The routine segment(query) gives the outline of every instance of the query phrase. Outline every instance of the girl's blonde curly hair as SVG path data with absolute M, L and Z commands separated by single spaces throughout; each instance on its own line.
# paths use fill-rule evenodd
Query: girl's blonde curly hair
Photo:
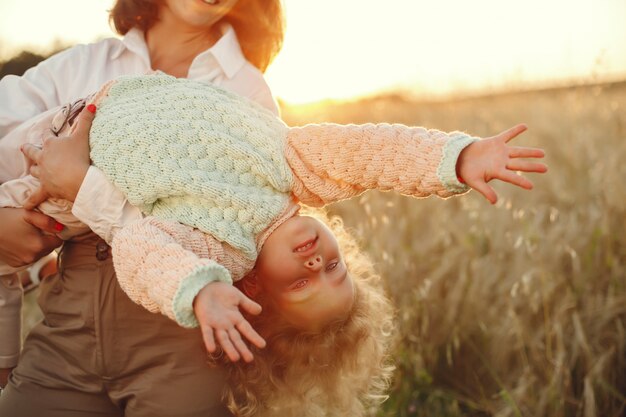
M 267 342 L 266 348 L 254 351 L 255 358 L 252 363 L 237 363 L 229 365 L 229 383 L 225 395 L 226 402 L 233 413 L 238 417 L 262 416 L 301 417 L 334 416 L 362 416 L 387 398 L 385 394 L 393 368 L 388 355 L 391 343 L 393 326 L 393 309 L 380 284 L 380 279 L 367 256 L 361 252 L 355 240 L 348 234 L 339 218 L 330 219 L 323 213 L 316 211 L 306 215 L 312 215 L 327 223 L 336 236 L 355 286 L 355 302 L 349 316 L 326 326 L 320 333 L 304 332 L 291 325 L 260 296 L 255 298 L 265 309 L 259 317 L 248 317 L 253 327 Z

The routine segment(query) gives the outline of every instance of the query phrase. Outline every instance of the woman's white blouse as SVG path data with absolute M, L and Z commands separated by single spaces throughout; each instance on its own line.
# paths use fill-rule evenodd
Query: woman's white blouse
M 97 91 L 102 84 L 121 75 L 130 74 L 142 74 L 151 71 L 148 49 L 141 31 L 133 29 L 122 39 L 109 38 L 92 44 L 75 46 L 44 61 L 20 77 L 9 75 L 0 80 L 0 182 L 24 175 L 25 164 L 19 149 L 25 138 L 22 123 L 46 111 Z M 260 71 L 245 59 L 232 26 L 224 25 L 222 37 L 216 44 L 195 58 L 188 72 L 188 78 L 215 84 L 256 101 L 278 114 L 277 105 Z M 139 210 L 129 204 L 121 193 L 109 183 L 98 169 L 92 166 L 87 173 L 74 204 L 73 214 L 109 243 L 117 230 L 126 224 L 141 217 Z

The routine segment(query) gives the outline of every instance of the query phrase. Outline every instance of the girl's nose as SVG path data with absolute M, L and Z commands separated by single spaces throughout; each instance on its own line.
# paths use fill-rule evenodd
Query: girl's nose
M 305 261 L 305 267 L 315 272 L 319 271 L 321 268 L 323 264 L 323 260 L 321 255 L 317 254 L 316 254 Z

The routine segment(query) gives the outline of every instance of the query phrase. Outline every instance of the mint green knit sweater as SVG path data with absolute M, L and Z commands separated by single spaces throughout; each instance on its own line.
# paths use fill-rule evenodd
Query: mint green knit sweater
M 158 74 L 118 78 L 96 94 L 97 111 L 90 135 L 92 160 L 127 196 L 130 203 L 139 207 L 149 216 L 146 221 L 122 229 L 113 240 L 114 263 L 120 284 L 132 300 L 152 311 L 160 311 L 188 328 L 197 325 L 193 312 L 193 300 L 198 291 L 209 282 L 217 280 L 229 282 L 240 278 L 250 271 L 264 240 L 278 224 L 294 213 L 295 202 L 318 206 L 355 196 L 368 189 L 391 190 L 412 196 L 423 197 L 434 194 L 446 197 L 469 190 L 456 178 L 456 162 L 460 151 L 477 139 L 460 132 L 447 133 L 418 127 L 384 124 L 347 125 L 325 124 L 288 127 L 271 113 L 251 101 L 211 85 Z
M 90 135 L 92 163 L 102 170 L 110 180 L 126 194 L 130 203 L 138 207 L 146 214 L 190 225 L 229 243 L 250 259 L 256 259 L 255 236 L 262 232 L 289 205 L 292 174 L 285 158 L 285 140 L 288 127 L 273 114 L 256 103 L 235 94 L 208 84 L 158 74 L 145 76 L 131 76 L 119 78 L 112 84 L 99 104 Z

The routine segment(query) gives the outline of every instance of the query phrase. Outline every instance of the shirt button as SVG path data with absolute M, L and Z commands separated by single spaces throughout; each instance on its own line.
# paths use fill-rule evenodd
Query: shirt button
M 51 289 L 51 293 L 56 294 L 57 294 L 61 293 L 62 289 L 60 283 L 55 283 Z
M 5 277 L 1 279 L 0 280 L 0 284 L 9 289 L 15 288 L 19 288 L 19 284 L 18 277 L 12 274 L 10 277 Z
M 109 246 L 104 242 L 102 241 L 97 243 L 96 248 L 96 257 L 99 261 L 103 261 L 107 259 L 109 255 L 108 250 L 109 252 Z

